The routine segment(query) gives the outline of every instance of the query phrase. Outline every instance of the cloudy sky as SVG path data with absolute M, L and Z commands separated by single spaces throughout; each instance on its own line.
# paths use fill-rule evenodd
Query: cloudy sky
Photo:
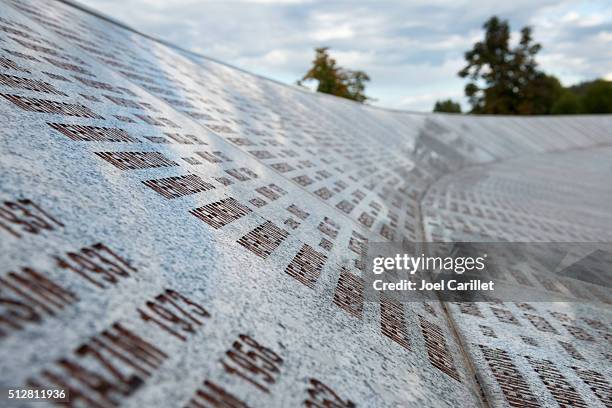
M 463 52 L 484 35 L 480 26 L 493 14 L 509 20 L 514 34 L 524 25 L 533 25 L 535 38 L 544 46 L 538 60 L 544 70 L 559 77 L 565 86 L 600 76 L 612 80 L 612 0 L 594 0 L 586 2 L 575 0 L 475 0 L 406 0 L 402 1 L 318 0 L 79 0 L 84 4 L 122 21 L 139 30 L 250 71 L 292 84 L 308 70 L 316 46 L 328 46 L 340 65 L 350 69 L 365 70 L 372 79 L 367 89 L 368 94 L 377 99 L 378 106 L 429 112 L 436 100 L 449 97 L 464 102 L 463 91 L 465 81 L 457 77 L 456 72 L 463 67 Z

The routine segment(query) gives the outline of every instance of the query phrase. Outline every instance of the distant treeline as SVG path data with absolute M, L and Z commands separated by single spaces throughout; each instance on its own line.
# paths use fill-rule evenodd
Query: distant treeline
M 518 46 L 510 47 L 510 28 L 508 22 L 493 16 L 484 25 L 485 39 L 474 44 L 473 48 L 465 53 L 466 65 L 457 75 L 470 80 L 464 89 L 471 107 L 470 113 L 483 114 L 527 115 L 612 113 L 612 82 L 601 79 L 586 82 L 570 87 L 563 87 L 557 78 L 538 69 L 535 57 L 542 47 L 533 41 L 531 27 L 524 27 L 521 31 L 521 36 Z M 434 112 L 461 113 L 461 105 L 449 99 L 435 103 Z
M 473 48 L 465 53 L 466 66 L 457 74 L 462 78 L 470 80 L 465 87 L 465 93 L 471 106 L 469 113 L 477 114 L 532 115 L 598 113 L 612 113 L 612 82 L 599 79 L 564 88 L 558 79 L 539 70 L 535 57 L 542 47 L 533 41 L 531 27 L 522 28 L 519 43 L 513 48 L 510 44 L 511 31 L 507 21 L 493 16 L 484 25 L 485 39 L 474 44 Z M 365 72 L 349 70 L 338 65 L 335 59 L 331 57 L 327 47 L 315 48 L 315 57 L 309 70 L 296 84 L 300 85 L 311 80 L 317 81 L 317 92 L 326 93 L 364 103 L 374 100 L 365 94 L 366 83 L 371 79 Z M 449 99 L 436 102 L 433 112 L 461 113 L 461 105 Z
M 612 82 L 600 79 L 581 83 L 570 87 L 562 87 L 557 79 L 549 76 L 550 80 L 553 84 L 547 96 L 535 101 L 538 104 L 536 112 L 521 112 L 517 114 L 589 114 L 612 113 Z M 460 104 L 449 99 L 436 102 L 433 112 L 461 113 L 461 108 Z M 472 112 L 475 113 L 488 113 L 486 112 Z

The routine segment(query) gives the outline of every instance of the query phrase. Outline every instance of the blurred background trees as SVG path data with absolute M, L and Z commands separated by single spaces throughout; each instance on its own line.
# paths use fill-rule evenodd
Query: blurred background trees
M 531 115 L 556 114 L 599 113 L 612 113 L 612 82 L 600 79 L 565 88 L 561 84 L 558 79 L 539 70 L 535 57 L 542 47 L 533 40 L 531 27 L 522 28 L 518 45 L 510 46 L 510 28 L 507 20 L 501 20 L 493 15 L 483 26 L 485 33 L 484 40 L 476 43 L 473 48 L 465 53 L 466 65 L 457 75 L 470 81 L 465 87 L 465 94 L 471 107 L 470 113 L 479 114 Z M 435 103 L 434 112 L 457 112 L 456 107 L 457 103 L 448 100 Z
M 434 107 L 434 112 L 457 113 L 461 113 L 461 107 L 459 103 L 455 102 L 450 99 L 449 99 L 441 101 L 437 101 Z
M 318 80 L 317 91 L 353 100 L 362 103 L 373 99 L 365 96 L 365 90 L 366 82 L 370 81 L 369 77 L 365 72 L 348 70 L 338 66 L 335 59 L 330 56 L 328 47 L 316 48 L 312 67 L 310 69 L 297 84 L 302 86 L 304 81 Z
M 599 79 L 564 88 L 557 78 L 539 69 L 536 57 L 543 47 L 534 41 L 531 28 L 526 26 L 521 29 L 518 44 L 511 46 L 511 31 L 508 21 L 493 16 L 483 25 L 484 39 L 475 43 L 472 48 L 465 53 L 466 66 L 458 72 L 459 77 L 469 80 L 464 90 L 470 106 L 469 113 L 478 114 L 529 115 L 612 113 L 612 82 Z M 317 81 L 316 91 L 329 94 L 363 103 L 374 100 L 365 94 L 366 84 L 371 78 L 363 71 L 346 69 L 338 65 L 335 59 L 331 57 L 328 47 L 315 48 L 315 57 L 309 70 L 296 84 L 302 85 L 306 82 Z M 461 104 L 449 99 L 435 102 L 433 112 L 461 113 Z

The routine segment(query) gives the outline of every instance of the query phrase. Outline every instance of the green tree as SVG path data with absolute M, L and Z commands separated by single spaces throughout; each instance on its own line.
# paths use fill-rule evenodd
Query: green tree
M 585 113 L 612 113 L 612 82 L 603 80 L 595 80 L 586 87 L 582 101 L 583 109 Z
M 555 104 L 564 93 L 562 85 L 556 77 L 547 75 L 543 73 L 538 73 L 524 90 L 518 105 L 518 114 L 535 114 L 539 115 L 550 114 Z
M 564 89 L 561 95 L 555 102 L 552 108 L 552 113 L 557 114 L 571 114 L 584 113 L 588 114 L 607 113 L 612 113 L 612 82 L 601 79 L 584 82 Z
M 436 102 L 434 107 L 433 112 L 456 113 L 461 113 L 461 107 L 459 103 L 455 102 L 450 99 L 446 99 L 448 100 L 438 101 Z
M 458 73 L 460 77 L 471 79 L 464 89 L 472 108 L 472 113 L 497 114 L 524 114 L 549 113 L 556 95 L 560 95 L 560 85 L 555 78 L 538 71 L 535 57 L 542 45 L 534 42 L 531 27 L 522 28 L 519 44 L 514 47 L 510 47 L 510 28 L 508 22 L 493 16 L 482 26 L 485 30 L 485 39 L 474 44 L 472 49 L 464 53 L 467 65 Z
M 576 114 L 581 113 L 585 110 L 582 106 L 582 98 L 575 93 L 568 89 L 564 89 L 560 97 L 556 100 L 551 109 L 551 114 Z
M 372 98 L 365 96 L 365 82 L 370 81 L 370 77 L 363 71 L 346 71 L 347 82 L 348 92 L 348 98 L 362 103 L 368 100 L 371 100 Z
M 365 83 L 370 81 L 370 77 L 363 71 L 353 71 L 344 69 L 338 66 L 335 59 L 330 56 L 328 51 L 328 47 L 315 48 L 315 58 L 313 61 L 313 65 L 301 80 L 297 81 L 298 85 L 302 85 L 303 81 L 318 80 L 317 91 L 353 100 L 362 103 L 372 99 L 365 95 Z

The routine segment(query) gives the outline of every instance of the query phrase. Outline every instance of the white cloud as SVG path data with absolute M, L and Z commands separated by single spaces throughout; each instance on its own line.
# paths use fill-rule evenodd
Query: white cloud
M 348 39 L 354 37 L 354 32 L 349 24 L 344 24 L 336 27 L 332 27 L 319 29 L 315 31 L 311 34 L 311 38 L 317 41 L 325 41 L 339 39 Z
M 602 31 L 597 34 L 596 39 L 602 41 L 606 43 L 608 43 L 608 45 L 612 45 L 612 32 L 610 31 Z
M 245 3 L 264 4 L 277 4 L 275 5 L 284 4 L 300 4 L 309 3 L 312 1 L 308 0 L 243 0 L 241 1 Z
M 482 39 L 482 23 L 493 14 L 509 19 L 514 33 L 525 25 L 533 25 L 535 39 L 544 46 L 537 59 L 544 70 L 558 76 L 566 85 L 598 77 L 610 78 L 612 70 L 612 4 L 607 0 L 592 0 L 588 4 L 569 0 L 514 0 L 510 2 L 491 2 L 487 0 L 429 0 L 361 2 L 314 0 L 232 0 L 223 2 L 212 0 L 79 0 L 84 3 L 140 30 L 245 69 L 292 84 L 306 72 L 314 56 L 314 47 L 329 46 L 333 57 L 345 68 L 365 70 L 373 78 L 366 91 L 379 100 L 375 104 L 390 107 L 429 111 L 436 99 L 455 98 L 465 103 L 462 93 L 465 82 L 456 75 L 463 64 L 463 53 L 476 41 Z

